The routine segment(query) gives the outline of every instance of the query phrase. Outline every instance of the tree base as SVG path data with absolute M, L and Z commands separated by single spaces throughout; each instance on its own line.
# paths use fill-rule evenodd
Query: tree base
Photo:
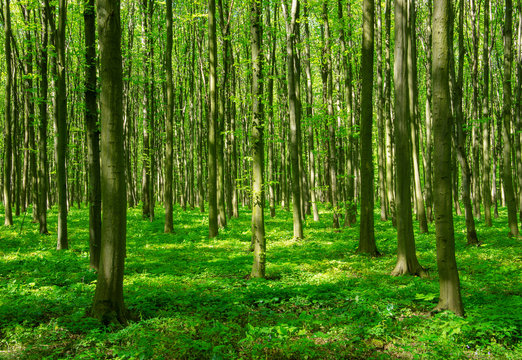
M 468 231 L 467 236 L 467 245 L 471 245 L 478 246 L 481 244 L 478 239 L 478 237 L 475 229 L 471 231 Z
M 394 270 L 391 272 L 391 276 L 398 276 L 409 275 L 418 276 L 421 278 L 428 278 L 429 274 L 428 270 L 423 268 L 420 264 L 410 264 L 406 261 L 398 261 Z

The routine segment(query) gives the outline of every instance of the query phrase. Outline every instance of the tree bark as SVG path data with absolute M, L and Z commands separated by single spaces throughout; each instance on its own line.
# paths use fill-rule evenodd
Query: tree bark
M 104 323 L 118 322 L 126 324 L 126 313 L 124 305 L 123 290 L 124 263 L 126 252 L 126 189 L 123 138 L 122 97 L 122 66 L 121 41 L 120 0 L 97 0 L 97 13 L 100 55 L 100 74 L 101 90 L 100 99 L 101 121 L 101 185 L 103 213 L 102 228 L 102 244 L 99 270 L 93 306 L 93 315 Z
M 88 158 L 89 182 L 89 200 L 90 204 L 89 208 L 90 262 L 91 268 L 98 270 L 101 242 L 101 195 L 100 172 L 100 153 L 99 144 L 100 130 L 98 125 L 97 106 L 96 52 L 95 43 L 96 35 L 95 30 L 95 0 L 90 0 L 84 4 L 85 42 L 86 51 L 85 56 L 85 118 L 87 130 Z
M 47 143 L 47 132 L 48 114 L 47 109 L 48 87 L 48 79 L 47 75 L 48 61 L 47 47 L 48 43 L 48 30 L 49 4 L 48 0 L 44 0 L 44 6 L 41 10 L 42 18 L 41 23 L 42 27 L 41 34 L 41 49 L 39 55 L 40 82 L 39 87 L 39 122 L 38 131 L 39 135 L 38 148 L 38 197 L 39 201 L 38 212 L 39 228 L 40 234 L 48 234 L 47 223 L 47 208 L 48 186 L 48 172 Z
M 208 184 L 209 214 L 209 237 L 214 239 L 218 234 L 218 220 L 217 197 L 217 163 L 216 159 L 217 123 L 217 116 L 218 96 L 216 83 L 217 79 L 217 48 L 216 25 L 216 9 L 215 0 L 209 0 L 208 20 L 209 32 L 209 97 L 210 101 L 208 123 Z
M 415 275 L 423 275 L 424 271 L 417 259 L 415 249 L 415 240 L 413 231 L 410 186 L 411 182 L 410 147 L 411 136 L 410 123 L 410 109 L 409 104 L 410 100 L 408 70 L 408 49 L 409 45 L 408 24 L 408 9 L 410 0 L 395 0 L 395 63 L 394 67 L 395 85 L 395 122 L 394 130 L 396 150 L 396 170 L 397 174 L 396 187 L 396 198 L 398 249 L 397 264 L 391 275 L 397 276 L 409 273 Z
M 165 64 L 167 81 L 166 87 L 167 97 L 167 105 L 166 122 L 165 126 L 166 130 L 166 140 L 167 140 L 165 156 L 165 214 L 165 221 L 164 232 L 169 233 L 173 232 L 173 197 L 172 192 L 173 170 L 173 127 L 174 123 L 173 118 L 174 94 L 173 90 L 172 69 L 172 52 L 173 40 L 172 17 L 172 0 L 166 0 L 166 16 L 167 36 Z M 198 174 L 198 180 L 200 180 L 199 172 Z
M 452 205 L 451 170 L 451 125 L 452 117 L 450 109 L 449 76 L 449 58 L 451 42 L 449 35 L 449 24 L 452 19 L 449 0 L 435 0 L 432 22 L 433 34 L 433 54 L 437 54 L 433 59 L 432 79 L 433 83 L 433 118 L 434 150 L 435 154 L 434 161 L 434 204 L 437 246 L 437 262 L 439 274 L 440 291 L 439 302 L 434 311 L 450 310 L 461 316 L 465 313 L 460 294 L 460 285 L 455 255 L 455 247 Z
M 376 8 L 377 6 L 377 24 L 376 28 L 377 32 L 376 36 L 377 40 L 376 48 L 377 58 L 377 116 L 378 138 L 378 177 L 379 191 L 380 217 L 381 221 L 386 221 L 387 217 L 386 178 L 385 179 L 386 167 L 386 159 L 384 155 L 385 151 L 385 121 L 384 113 L 385 103 L 383 83 L 382 34 L 382 8 L 381 1 L 377 1 Z
M 513 20 L 512 15 L 512 0 L 506 0 L 505 5 L 504 38 L 504 54 L 503 103 L 503 126 L 502 130 L 503 148 L 503 165 L 502 176 L 508 212 L 508 223 L 510 231 L 508 235 L 518 237 L 519 235 L 517 216 L 516 202 L 513 185 L 511 156 L 512 154 L 511 126 L 512 118 L 512 91 L 511 86 L 512 76 L 512 24 Z
M 360 235 L 359 244 L 357 252 L 370 254 L 372 256 L 379 255 L 376 244 L 374 230 L 374 218 L 373 214 L 374 206 L 374 171 L 372 151 L 373 100 L 373 75 L 374 53 L 374 0 L 363 0 L 363 25 L 362 38 L 361 71 L 362 86 L 361 93 L 361 109 L 360 132 L 361 145 L 360 149 L 361 159 L 361 176 L 364 180 L 361 184 L 361 204 L 360 227 Z
M 299 13 L 299 0 L 292 0 L 290 12 L 287 16 L 287 7 L 284 0 L 282 0 L 283 11 L 286 24 L 286 39 L 287 61 L 287 85 L 289 112 L 289 122 L 290 130 L 289 134 L 290 140 L 290 154 L 292 169 L 292 189 L 294 238 L 299 239 L 303 239 L 303 222 L 301 202 L 300 173 L 299 175 L 298 132 L 297 127 L 300 121 L 298 117 L 300 113 L 298 109 L 298 99 L 296 98 L 295 79 L 295 49 L 296 24 Z
M 392 219 L 392 223 L 396 226 L 394 183 L 393 145 L 393 133 L 392 110 L 391 101 L 392 103 L 391 90 L 391 61 L 390 57 L 391 39 L 391 0 L 386 0 L 385 19 L 386 46 L 385 55 L 385 87 L 384 91 L 385 101 L 385 109 L 386 155 L 386 185 L 388 208 L 389 217 Z
M 5 220 L 5 226 L 9 226 L 13 225 L 11 198 L 11 181 L 12 159 L 12 134 L 11 108 L 12 72 L 11 63 L 12 59 L 11 52 L 11 38 L 12 34 L 11 30 L 10 7 L 10 0 L 5 0 L 4 5 L 4 19 L 5 23 L 4 27 L 5 35 L 5 51 L 6 71 L 7 77 L 5 95 L 5 105 L 4 146 L 5 150 L 4 159 L 4 171 L 3 178 L 4 182 L 3 186 L 4 194 Z
M 491 169 L 490 140 L 490 135 L 489 130 L 491 126 L 490 112 L 489 109 L 489 69 L 490 65 L 489 58 L 489 25 L 490 9 L 489 0 L 484 0 L 484 15 L 483 48 L 483 81 L 482 104 L 482 117 L 483 119 L 481 123 L 482 131 L 483 163 L 483 175 L 482 173 L 483 188 L 482 195 L 484 207 L 484 219 L 487 227 L 492 227 L 491 208 L 491 183 L 490 179 Z
M 56 42 L 55 46 L 57 54 L 56 93 L 55 126 L 56 175 L 57 181 L 58 207 L 58 225 L 57 250 L 68 249 L 67 224 L 67 175 L 66 162 L 67 140 L 67 98 L 66 77 L 65 36 L 67 13 L 67 0 L 59 0 L 59 5 L 58 26 L 55 40 Z
M 252 113 L 253 124 L 252 131 L 253 170 L 252 179 L 252 242 L 254 245 L 254 260 L 252 268 L 251 277 L 260 278 L 265 278 L 266 247 L 264 221 L 264 141 L 263 137 L 264 127 L 263 82 L 263 73 L 262 69 L 264 60 L 263 56 L 262 47 L 263 28 L 262 27 L 262 3 L 255 0 L 251 0 L 251 42 L 252 64 L 252 90 L 253 94 Z
M 476 233 L 470 194 L 471 186 L 469 165 L 466 153 L 466 133 L 464 127 L 464 118 L 462 106 L 463 73 L 464 65 L 464 32 L 463 28 L 464 16 L 464 6 L 463 1 L 460 1 L 459 8 L 459 23 L 458 28 L 459 36 L 458 50 L 459 48 L 458 62 L 458 73 L 456 83 L 453 89 L 453 101 L 455 110 L 456 142 L 456 147 L 457 157 L 461 167 L 462 177 L 462 198 L 464 206 L 467 235 L 467 244 L 478 244 L 478 238 Z M 454 66 L 450 71 L 454 72 Z M 450 27 L 452 26 L 451 22 Z

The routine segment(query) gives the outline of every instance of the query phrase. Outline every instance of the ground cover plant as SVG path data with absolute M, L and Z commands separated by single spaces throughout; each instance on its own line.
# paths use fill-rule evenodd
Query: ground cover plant
M 464 218 L 456 217 L 456 250 L 466 314 L 463 318 L 444 312 L 431 316 L 430 312 L 437 303 L 438 291 L 434 230 L 430 224 L 430 234 L 416 234 L 419 261 L 429 270 L 429 278 L 389 276 L 396 260 L 396 232 L 390 222 L 375 221 L 377 241 L 382 257 L 373 258 L 356 254 L 359 228 L 329 229 L 330 218 L 325 208 L 319 223 L 308 221 L 304 240 L 292 240 L 291 212 L 278 211 L 276 218 L 266 216 L 267 260 L 267 279 L 249 279 L 252 260 L 249 209 L 241 209 L 239 219 L 231 219 L 227 229 L 214 239 L 208 239 L 208 217 L 197 210 L 174 209 L 174 234 L 163 234 L 163 221 L 150 222 L 142 218 L 140 208 L 128 210 L 128 240 L 124 286 L 125 302 L 131 314 L 128 326 L 104 326 L 88 315 L 94 294 L 96 274 L 89 269 L 88 246 L 88 209 L 71 209 L 69 218 L 70 252 L 56 252 L 54 236 L 39 235 L 36 226 L 22 217 L 16 218 L 14 226 L 0 229 L 0 358 L 11 359 L 276 359 L 402 358 L 407 359 L 465 358 L 478 359 L 516 359 L 522 357 L 521 335 L 522 317 L 522 254 L 520 240 L 508 237 L 504 227 L 506 214 L 502 212 L 491 228 L 477 226 L 484 243 L 479 247 L 466 245 Z M 56 230 L 56 214 L 53 210 L 48 220 L 51 233 Z

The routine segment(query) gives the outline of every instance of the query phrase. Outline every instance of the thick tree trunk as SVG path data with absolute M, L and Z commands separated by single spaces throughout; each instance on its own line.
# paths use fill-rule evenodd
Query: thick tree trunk
M 363 22 L 362 43 L 361 66 L 361 77 L 362 81 L 360 133 L 361 145 L 360 151 L 361 157 L 361 176 L 364 180 L 361 184 L 361 204 L 360 227 L 360 235 L 359 244 L 357 252 L 362 253 L 366 253 L 374 256 L 379 255 L 376 244 L 374 230 L 374 171 L 372 151 L 373 102 L 373 75 L 374 53 L 374 0 L 363 0 Z
M 101 195 L 100 172 L 100 156 L 99 141 L 100 131 L 98 123 L 97 106 L 96 53 L 95 40 L 96 36 L 95 29 L 95 0 L 90 0 L 84 5 L 85 39 L 85 46 L 86 50 L 85 59 L 86 63 L 85 68 L 85 118 L 87 130 L 88 157 L 89 181 L 89 213 L 90 255 L 90 266 L 94 269 L 98 269 L 100 255 L 101 239 Z
M 209 97 L 210 101 L 208 123 L 208 190 L 207 188 L 209 203 L 209 237 L 214 239 L 218 234 L 218 220 L 217 197 L 217 163 L 216 159 L 217 121 L 218 111 L 217 113 L 218 100 L 218 96 L 216 83 L 217 79 L 217 48 L 216 25 L 216 9 L 215 0 L 209 0 L 208 27 L 209 25 Z
M 55 124 L 55 132 L 56 172 L 58 200 L 58 225 L 57 250 L 68 249 L 67 226 L 67 175 L 66 162 L 67 140 L 67 108 L 66 81 L 65 32 L 67 13 L 67 0 L 59 0 L 59 7 L 58 24 L 55 47 L 57 52 L 56 95 Z
M 513 185 L 511 156 L 512 157 L 511 125 L 512 119 L 512 91 L 511 87 L 512 77 L 512 9 L 512 0 L 506 0 L 504 28 L 504 54 L 503 103 L 503 126 L 502 131 L 503 145 L 503 164 L 502 177 L 504 186 L 504 190 L 508 211 L 508 223 L 510 231 L 509 236 L 519 236 L 517 217 L 516 200 Z
M 100 74 L 101 90 L 100 101 L 101 123 L 101 152 L 102 160 L 101 174 L 103 214 L 102 227 L 102 244 L 99 271 L 93 306 L 93 315 L 104 323 L 117 322 L 126 324 L 126 314 L 123 297 L 123 286 L 124 264 L 126 252 L 126 185 L 124 167 L 123 126 L 122 111 L 122 69 L 120 4 L 119 0 L 97 0 L 97 13 L 100 55 Z
M 264 141 L 263 137 L 264 127 L 263 82 L 263 73 L 262 69 L 263 65 L 262 40 L 263 33 L 262 22 L 262 3 L 252 0 L 251 29 L 252 77 L 252 90 L 253 94 L 252 115 L 253 122 L 252 133 L 253 168 L 252 181 L 252 242 L 254 246 L 254 260 L 251 275 L 251 277 L 261 278 L 265 278 L 266 247 L 264 221 Z
M 172 0 L 166 0 L 166 19 L 167 33 L 166 54 L 165 63 L 167 82 L 166 86 L 167 98 L 166 125 L 165 123 L 167 145 L 166 143 L 165 162 L 165 194 L 164 198 L 165 206 L 165 221 L 164 232 L 169 233 L 173 232 L 173 196 L 172 192 L 173 172 L 173 127 L 174 123 L 173 118 L 174 94 L 173 90 L 172 67 L 172 52 L 173 40 L 172 17 Z M 197 180 L 200 180 L 199 175 Z
M 435 311 L 450 310 L 461 316 L 465 313 L 460 294 L 460 285 L 455 255 L 455 248 L 452 203 L 451 176 L 451 124 L 452 118 L 450 108 L 449 77 L 449 49 L 451 45 L 448 28 L 452 18 L 449 0 L 435 0 L 432 23 L 433 33 L 433 54 L 437 54 L 433 59 L 432 77 L 433 81 L 433 115 L 434 151 L 436 155 L 434 159 L 434 202 L 437 248 L 437 262 L 439 274 L 440 291 L 439 302 Z
M 411 182 L 410 147 L 411 134 L 410 129 L 410 109 L 409 104 L 408 57 L 409 38 L 408 33 L 408 9 L 410 0 L 395 0 L 395 63 L 394 67 L 395 85 L 395 122 L 396 168 L 397 173 L 396 188 L 396 197 L 398 249 L 397 264 L 391 275 L 397 276 L 409 273 L 415 275 L 423 275 L 424 271 L 417 260 L 415 246 L 415 240 L 413 231 L 410 186 Z
M 472 159 L 471 176 L 473 212 L 476 218 L 480 220 L 481 216 L 480 197 L 481 197 L 480 190 L 480 175 L 481 171 L 480 166 L 480 126 L 478 122 L 479 118 L 479 77 L 478 73 L 479 61 L 479 41 L 480 21 L 478 0 L 471 0 L 472 40 L 472 50 L 473 54 L 472 61 L 472 85 L 473 89 L 472 102 L 472 138 L 471 151 Z

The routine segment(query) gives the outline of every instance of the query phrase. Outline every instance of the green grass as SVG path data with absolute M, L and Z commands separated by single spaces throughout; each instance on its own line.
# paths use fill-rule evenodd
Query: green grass
M 428 280 L 407 276 L 395 278 L 389 275 L 395 264 L 396 233 L 390 223 L 375 222 L 378 247 L 384 256 L 375 258 L 357 255 L 358 228 L 335 231 L 330 228 L 331 216 L 324 208 L 319 223 L 307 222 L 304 241 L 292 241 L 292 216 L 279 210 L 275 219 L 266 218 L 268 280 L 248 280 L 253 254 L 247 251 L 250 241 L 250 212 L 244 208 L 217 239 L 207 240 L 208 218 L 196 210 L 185 212 L 176 207 L 174 223 L 175 234 L 163 234 L 163 210 L 158 207 L 156 220 L 152 223 L 142 219 L 140 209 L 128 210 L 128 248 L 124 289 L 126 306 L 137 318 L 126 327 L 106 328 L 86 315 L 93 300 L 96 276 L 88 267 L 88 210 L 72 209 L 69 216 L 70 251 L 55 252 L 56 212 L 49 215 L 50 236 L 40 236 L 28 216 L 20 236 L 21 218 L 17 218 L 13 227 L 0 229 L 0 358 L 13 359 L 248 359 L 252 358 L 277 359 L 403 358 L 408 359 L 522 359 L 522 251 L 521 240 L 508 238 L 505 212 L 489 229 L 478 223 L 478 233 L 484 244 L 480 247 L 466 247 L 464 218 L 456 217 L 457 255 L 466 317 L 461 319 L 446 312 L 430 317 L 429 312 L 436 304 L 438 296 L 434 227 L 430 225 L 430 235 L 416 235 L 419 261 L 431 272 Z

